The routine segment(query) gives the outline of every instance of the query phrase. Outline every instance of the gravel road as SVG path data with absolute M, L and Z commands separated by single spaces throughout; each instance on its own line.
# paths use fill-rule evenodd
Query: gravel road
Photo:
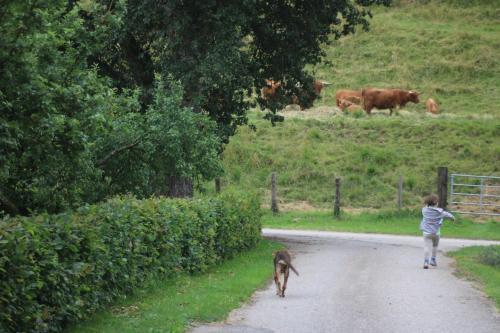
M 490 300 L 470 283 L 454 275 L 453 260 L 438 253 L 438 268 L 422 269 L 422 239 L 418 237 L 366 234 L 263 229 L 264 237 L 276 239 L 286 244 L 294 257 L 293 262 L 301 276 L 291 273 L 285 298 L 279 298 L 275 293 L 274 285 L 271 281 L 266 288 L 255 293 L 251 302 L 232 312 L 224 323 L 216 323 L 192 328 L 191 333 L 221 333 L 225 332 L 246 333 L 282 332 L 290 333 L 351 332 L 410 333 L 414 332 L 493 333 L 500 332 L 500 315 Z M 494 244 L 500 242 L 442 239 L 440 245 L 441 251 L 447 251 L 464 246 Z

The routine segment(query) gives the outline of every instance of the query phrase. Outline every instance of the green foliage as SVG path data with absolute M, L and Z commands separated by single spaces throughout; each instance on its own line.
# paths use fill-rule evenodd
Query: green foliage
M 68 323 L 83 318 L 117 297 L 129 294 L 148 278 L 154 276 L 167 277 L 182 271 L 194 273 L 203 272 L 216 263 L 233 256 L 239 251 L 253 247 L 260 240 L 260 210 L 257 198 L 228 191 L 213 199 L 188 200 L 159 198 L 140 201 L 130 197 L 115 198 L 99 205 L 83 207 L 75 213 L 9 218 L 0 221 L 0 326 L 2 332 L 59 332 Z
M 100 119 L 95 113 L 95 106 L 112 93 L 92 68 L 87 68 L 86 59 L 95 34 L 85 30 L 76 10 L 65 11 L 65 1 L 9 1 L 1 8 L 0 33 L 0 71 L 2 75 L 0 82 L 0 184 L 2 190 L 0 211 L 2 207 L 11 213 L 23 213 L 43 207 L 49 211 L 55 211 L 85 202 L 97 200 L 95 194 L 99 192 L 99 178 L 101 173 L 92 162 L 92 156 L 87 148 L 91 138 L 99 134 Z
M 319 45 L 327 43 L 331 33 L 335 38 L 354 32 L 357 25 L 367 28 L 368 6 L 379 3 L 388 4 L 389 0 L 337 1 L 242 1 L 222 6 L 212 1 L 192 1 L 188 4 L 182 1 L 120 1 L 98 0 L 74 1 L 52 0 L 17 1 L 7 0 L 0 7 L 0 110 L 0 214 L 28 214 L 42 211 L 60 212 L 119 193 L 132 193 L 140 197 L 156 194 L 171 194 L 172 187 L 201 179 L 211 179 L 221 172 L 217 157 L 238 126 L 247 122 L 246 113 L 253 101 L 254 91 L 262 86 L 265 78 L 282 79 L 285 94 L 295 93 L 300 99 L 311 97 L 299 91 L 312 86 L 312 78 L 305 70 L 305 65 L 319 62 L 323 53 Z M 273 113 L 269 118 L 273 123 L 282 117 Z
M 206 112 L 218 125 L 218 135 L 226 144 L 239 125 L 247 123 L 246 112 L 251 104 L 250 96 L 264 85 L 264 80 L 272 78 L 283 81 L 282 93 L 273 105 L 260 104 L 271 108 L 273 112 L 292 94 L 311 103 L 311 94 L 300 92 L 312 90 L 312 76 L 306 73 L 305 65 L 319 63 L 323 54 L 320 44 L 327 43 L 331 33 L 337 38 L 354 32 L 357 26 L 368 27 L 369 6 L 375 4 L 389 4 L 391 0 L 306 1 L 283 1 L 245 0 L 221 5 L 215 1 L 190 1 L 172 0 L 160 2 L 152 0 L 140 1 L 123 1 L 124 6 L 116 6 L 114 1 L 99 0 L 98 3 L 108 8 L 123 24 L 114 28 L 107 38 L 107 45 L 93 54 L 102 72 L 112 78 L 115 86 L 133 88 L 139 86 L 144 91 L 141 100 L 145 110 L 152 100 L 151 93 L 155 73 L 160 73 L 165 77 L 171 75 L 182 84 L 185 92 L 183 103 L 198 112 Z M 99 25 L 100 16 L 88 11 L 85 18 L 90 26 Z M 280 119 L 272 115 L 268 118 L 273 122 Z
M 152 93 L 153 100 L 144 114 L 136 110 L 131 112 L 124 108 L 111 115 L 108 125 L 110 129 L 107 134 L 98 138 L 96 144 L 97 155 L 102 156 L 99 163 L 103 170 L 106 181 L 109 186 L 105 192 L 109 194 L 117 194 L 131 192 L 140 197 L 146 197 L 156 194 L 167 194 L 172 177 L 180 177 L 192 179 L 212 179 L 222 172 L 218 154 L 221 142 L 216 134 L 216 124 L 204 114 L 193 113 L 191 109 L 182 106 L 182 99 L 183 93 L 178 83 L 171 81 L 165 82 L 158 74 Z
M 273 252 L 283 248 L 281 244 L 262 239 L 254 249 L 239 253 L 232 259 L 211 268 L 204 274 L 189 275 L 184 274 L 168 279 L 150 279 L 134 296 L 115 302 L 107 309 L 100 311 L 83 322 L 69 328 L 64 332 L 71 333 L 123 333 L 156 332 L 181 333 L 189 330 L 193 322 L 210 322 L 224 320 L 230 311 L 241 306 L 241 303 L 247 301 L 256 290 L 263 287 L 267 284 L 272 273 L 272 266 Z
M 496 246 L 492 245 L 484 248 L 479 255 L 479 259 L 482 263 L 498 268 L 500 268 L 500 246 Z
M 102 200 L 106 196 L 131 192 L 140 197 L 168 193 L 169 177 L 184 177 L 192 179 L 211 179 L 221 172 L 218 157 L 220 142 L 216 135 L 215 124 L 202 114 L 195 114 L 181 105 L 183 92 L 177 83 L 168 81 L 168 88 L 159 75 L 151 92 L 152 102 L 143 113 L 141 109 L 140 91 L 123 89 L 119 91 L 110 87 L 108 80 L 100 76 L 96 67 L 89 66 L 88 62 L 95 50 L 103 47 L 106 36 L 120 25 L 120 20 L 94 2 L 81 4 L 100 20 L 101 25 L 90 28 L 77 7 L 67 11 L 67 1 L 9 2 L 1 8 L 0 39 L 0 67 L 2 74 L 0 85 L 0 213 L 4 211 L 12 215 L 42 211 L 57 212 Z

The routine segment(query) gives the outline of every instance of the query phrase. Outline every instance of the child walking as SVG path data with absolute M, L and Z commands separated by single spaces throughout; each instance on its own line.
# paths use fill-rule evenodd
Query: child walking
M 432 194 L 424 198 L 424 206 L 422 209 L 422 220 L 420 224 L 420 229 L 423 233 L 424 243 L 424 269 L 428 269 L 429 265 L 437 266 L 436 258 L 437 250 L 440 238 L 440 229 L 444 218 L 455 220 L 455 217 L 450 213 L 441 208 L 437 207 L 438 199 L 436 195 Z M 429 262 L 430 252 L 432 255 Z

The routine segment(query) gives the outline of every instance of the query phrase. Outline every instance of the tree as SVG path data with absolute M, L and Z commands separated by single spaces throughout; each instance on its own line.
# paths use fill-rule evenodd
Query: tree
M 214 0 L 118 0 L 28 0 L 24 1 L 0 0 L 0 210 L 13 214 L 39 210 L 58 211 L 88 202 L 95 202 L 110 194 L 130 192 L 140 196 L 155 194 L 183 195 L 191 190 L 191 179 L 212 177 L 220 172 L 213 150 L 219 153 L 239 126 L 247 123 L 246 112 L 254 103 L 256 93 L 267 79 L 281 80 L 283 89 L 277 99 L 267 106 L 271 121 L 277 120 L 276 111 L 285 103 L 287 96 L 296 95 L 306 104 L 311 102 L 311 96 L 300 92 L 300 87 L 310 87 L 313 79 L 304 66 L 320 62 L 322 55 L 321 44 L 355 31 L 356 26 L 368 27 L 369 5 L 388 4 L 389 0 L 278 0 L 274 1 L 248 0 L 226 2 Z M 165 82 L 161 78 L 172 78 Z
M 315 96 L 312 89 L 313 77 L 305 71 L 305 65 L 319 63 L 323 54 L 321 43 L 328 43 L 332 35 L 336 38 L 355 31 L 356 26 L 368 27 L 367 16 L 371 15 L 366 6 L 376 4 L 388 4 L 390 0 L 323 1 L 283 0 L 272 1 L 256 0 L 245 0 L 234 2 L 226 2 L 214 0 L 193 1 L 171 0 L 159 2 L 154 0 L 128 0 L 121 3 L 108 0 L 99 0 L 82 13 L 90 27 L 98 26 L 100 18 L 96 3 L 106 8 L 124 23 L 116 27 L 102 44 L 108 46 L 95 53 L 89 60 L 98 64 L 101 73 L 112 78 L 115 86 L 121 89 L 140 87 L 142 91 L 141 101 L 143 110 L 147 109 L 153 98 L 151 93 L 154 73 L 160 73 L 165 77 L 170 75 L 181 83 L 184 89 L 183 105 L 192 108 L 195 112 L 207 114 L 217 123 L 217 131 L 222 143 L 227 143 L 238 127 L 247 123 L 246 112 L 252 106 L 253 94 L 260 89 L 266 79 L 271 78 L 282 81 L 281 95 L 270 103 L 258 99 L 262 107 L 268 107 L 270 112 L 267 116 L 273 123 L 280 118 L 275 114 L 293 94 L 298 97 L 302 105 L 310 106 Z
M 112 121 L 110 135 L 101 138 L 97 143 L 99 150 L 98 155 L 103 157 L 98 161 L 109 184 L 109 194 L 131 192 L 142 198 L 155 194 L 176 197 L 192 194 L 192 179 L 212 179 L 221 173 L 221 165 L 218 157 L 219 139 L 215 131 L 215 123 L 203 114 L 194 113 L 191 109 L 182 106 L 183 91 L 180 85 L 173 81 L 165 81 L 157 74 L 152 92 L 153 100 L 144 114 L 133 112 L 118 116 Z
M 185 92 L 183 104 L 191 107 L 197 112 L 207 113 L 218 125 L 218 133 L 223 143 L 227 143 L 238 126 L 247 123 L 246 112 L 252 104 L 251 97 L 264 84 L 264 80 L 272 78 L 283 82 L 282 96 L 270 106 L 272 121 L 277 110 L 284 105 L 287 96 L 297 95 L 305 105 L 310 104 L 314 96 L 302 93 L 312 86 L 313 78 L 305 69 L 305 65 L 318 63 L 324 54 L 321 48 L 321 43 L 328 43 L 331 37 L 335 38 L 355 32 L 357 26 L 368 28 L 369 6 L 376 4 L 389 4 L 391 0 L 346 0 L 340 1 L 304 0 L 246 0 L 231 2 L 213 0 L 193 1 L 171 0 L 159 2 L 152 0 L 127 0 L 124 6 L 116 6 L 114 1 L 100 0 L 99 2 L 126 22 L 110 34 L 107 48 L 97 53 L 92 59 L 98 63 L 101 71 L 114 79 L 115 86 L 132 88 L 137 85 L 144 89 L 142 99 L 144 110 L 151 101 L 150 94 L 154 72 L 170 75 L 181 82 Z M 90 23 L 98 20 L 98 16 L 88 12 L 86 16 Z
M 100 200 L 109 195 L 129 192 L 141 197 L 156 194 L 175 194 L 169 177 L 196 179 L 215 177 L 220 171 L 217 153 L 220 146 L 213 123 L 203 114 L 196 114 L 181 105 L 183 91 L 175 81 L 168 81 L 166 85 L 158 76 L 156 89 L 152 83 L 149 94 L 151 101 L 146 107 L 139 101 L 140 89 L 116 89 L 109 85 L 109 78 L 99 75 L 95 65 L 89 61 L 114 29 L 121 24 L 119 17 L 107 12 L 107 7 L 93 6 L 92 12 L 99 17 L 99 25 L 91 26 L 83 19 L 81 7 L 68 7 L 68 2 L 60 0 L 42 1 L 17 1 L 11 0 L 0 6 L 0 163 L 0 210 L 13 215 L 41 211 L 55 212 Z
M 64 1 L 4 1 L 0 7 L 0 203 L 0 209 L 12 214 L 23 213 L 42 208 L 53 212 L 85 202 L 94 201 L 100 192 L 99 186 L 100 172 L 93 163 L 91 154 L 87 147 L 91 137 L 98 135 L 99 126 L 94 107 L 110 90 L 98 76 L 95 70 L 88 68 L 86 60 L 90 54 L 90 46 L 93 36 L 84 28 L 76 10 L 67 11 Z

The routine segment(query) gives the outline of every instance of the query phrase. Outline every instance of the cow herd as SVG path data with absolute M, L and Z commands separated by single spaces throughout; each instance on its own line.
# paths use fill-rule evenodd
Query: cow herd
M 385 110 L 390 110 L 390 116 L 395 109 L 404 107 L 407 103 L 411 102 L 417 104 L 420 102 L 419 97 L 422 94 L 413 90 L 365 88 L 361 90 L 338 90 L 335 95 L 336 105 L 340 110 L 352 112 L 359 110 L 371 114 L 372 109 Z M 266 80 L 266 86 L 261 89 L 261 97 L 265 102 L 271 99 L 277 94 L 277 90 L 281 87 L 281 81 Z M 426 102 L 426 111 L 437 115 L 438 112 L 438 106 L 434 99 L 430 98 Z M 313 84 L 314 93 L 319 97 L 323 88 L 330 84 L 316 79 Z M 292 95 L 291 102 L 294 104 L 299 104 L 296 97 Z M 301 110 L 305 109 L 301 105 Z
M 276 97 L 278 93 L 278 90 L 282 88 L 282 82 L 273 80 L 266 79 L 265 81 L 266 85 L 261 89 L 261 99 L 265 101 L 270 101 Z M 314 99 L 320 96 L 322 91 L 324 87 L 330 85 L 330 83 L 318 80 L 314 80 L 311 89 L 313 91 L 305 91 L 304 87 L 298 88 L 298 95 L 304 95 L 313 96 L 313 100 Z M 296 94 L 292 94 L 289 98 L 289 102 L 300 106 L 301 110 L 303 110 L 307 107 L 300 101 L 300 98 Z

